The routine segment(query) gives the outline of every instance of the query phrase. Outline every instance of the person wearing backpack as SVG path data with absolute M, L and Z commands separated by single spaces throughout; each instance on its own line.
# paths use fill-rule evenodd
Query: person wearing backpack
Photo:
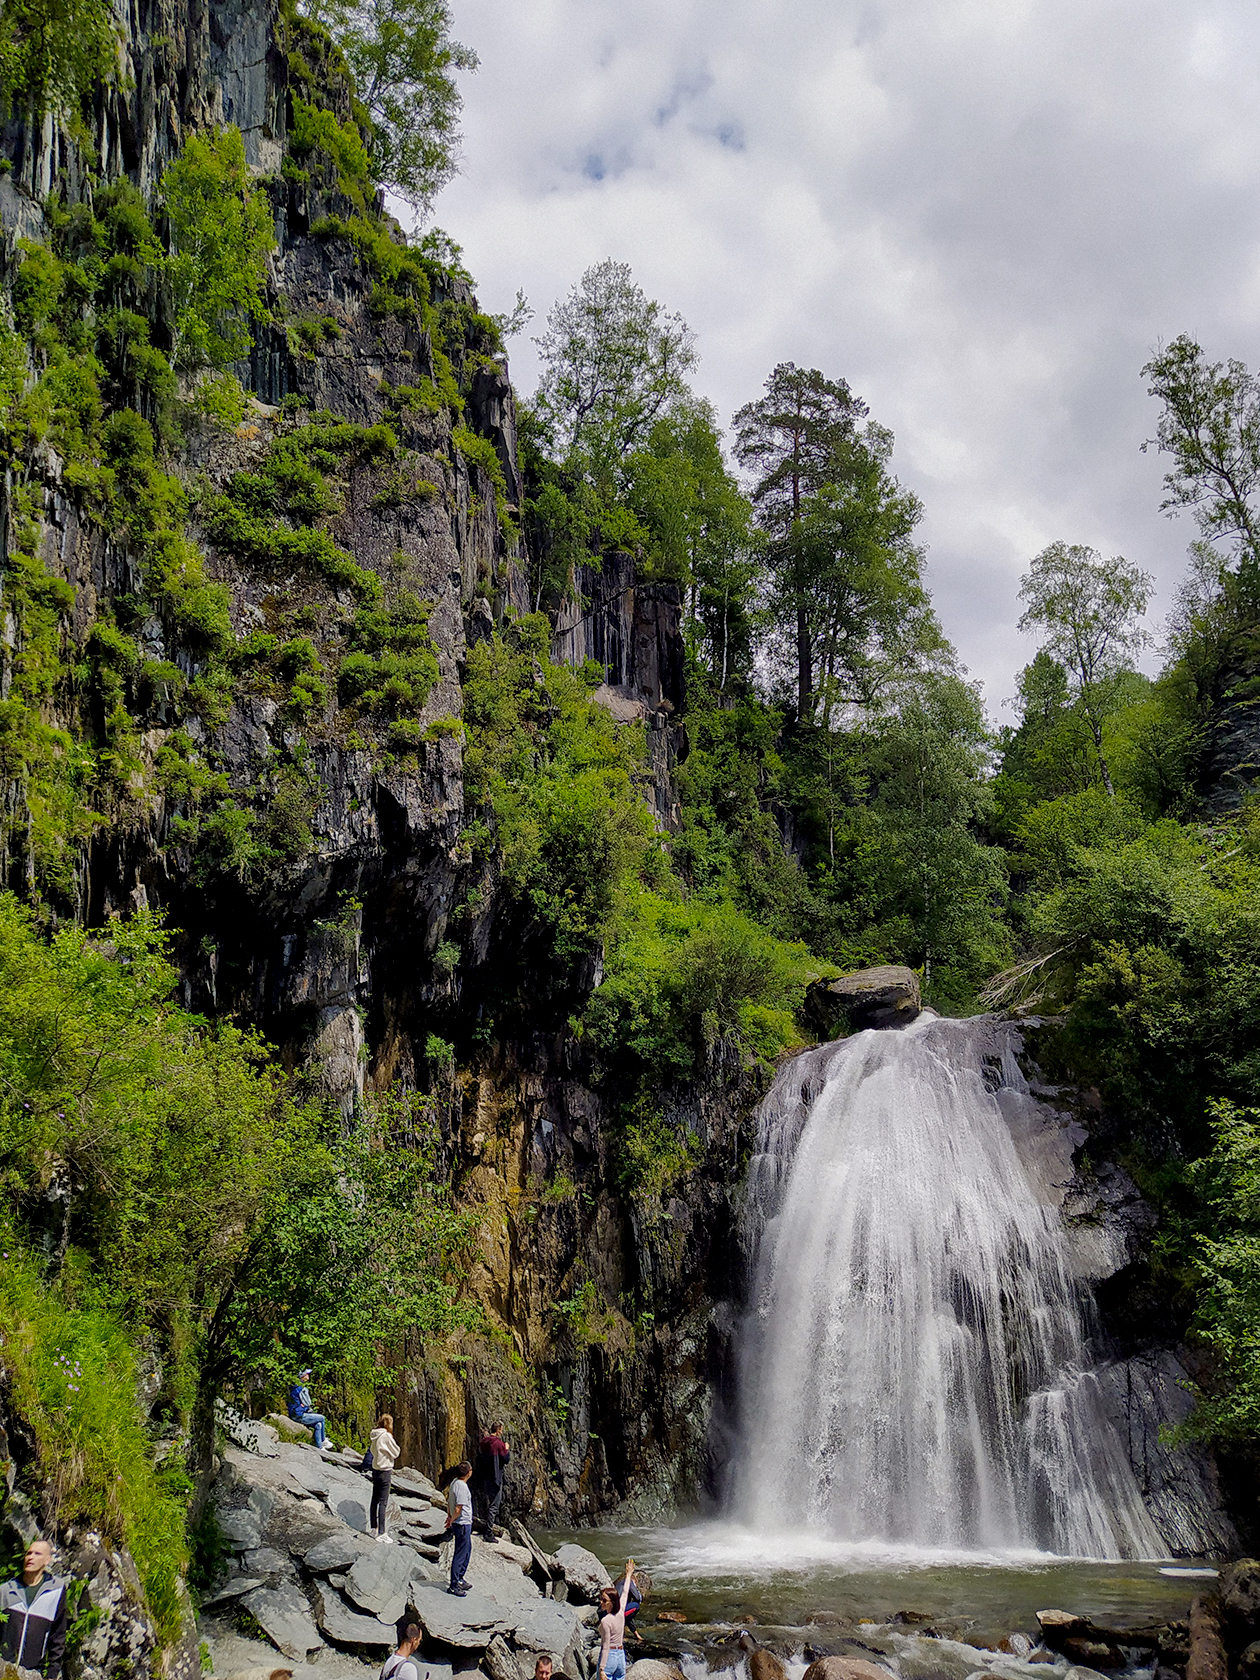
M 0 1612 L 6 1617 L 0 1642 L 0 1660 L 41 1672 L 50 1680 L 61 1680 L 67 1630 L 67 1581 L 50 1573 L 53 1551 L 51 1542 L 38 1537 L 27 1544 L 21 1574 L 0 1586 Z
M 372 1482 L 372 1496 L 369 1517 L 369 1529 L 375 1529 L 378 1542 L 393 1543 L 386 1530 L 386 1518 L 392 1480 L 392 1473 L 401 1449 L 392 1434 L 393 1416 L 385 1412 L 378 1417 L 377 1427 L 371 1431 L 370 1450 Z
M 290 1387 L 288 1399 L 288 1415 L 292 1420 L 312 1429 L 316 1448 L 322 1450 L 325 1444 L 325 1416 L 314 1411 L 311 1394 L 307 1383 L 313 1372 L 307 1367 L 299 1373 L 298 1380 Z
M 396 1651 L 386 1661 L 382 1668 L 380 1680 L 419 1680 L 419 1667 L 413 1659 L 423 1637 L 421 1627 L 413 1622 L 406 1625 Z

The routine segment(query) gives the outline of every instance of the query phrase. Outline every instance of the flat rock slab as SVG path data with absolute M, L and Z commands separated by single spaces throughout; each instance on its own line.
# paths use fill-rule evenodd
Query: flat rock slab
M 263 1539 L 269 1547 L 296 1555 L 303 1555 L 321 1540 L 338 1531 L 339 1526 L 321 1505 L 306 1504 L 290 1495 L 282 1495 L 277 1501 L 263 1528 Z
M 443 1497 L 433 1483 L 420 1472 L 407 1468 L 395 1467 L 393 1474 L 393 1487 L 398 1490 L 427 1498 L 431 1501 L 438 1500 L 445 1504 Z
M 324 1575 L 349 1570 L 374 1542 L 343 1528 L 321 1538 L 303 1554 L 303 1562 L 312 1573 Z
M 276 1585 L 257 1588 L 239 1600 L 281 1652 L 295 1661 L 306 1661 L 309 1652 L 320 1649 L 322 1641 L 305 1596 L 294 1583 L 281 1582 Z
M 288 1554 L 282 1554 L 269 1546 L 245 1552 L 241 1560 L 242 1568 L 251 1574 L 264 1578 L 276 1574 L 293 1574 L 293 1567 Z
M 241 1509 L 215 1512 L 219 1529 L 232 1545 L 233 1550 L 242 1552 L 259 1548 L 262 1541 L 262 1523 L 258 1513 L 246 1507 Z
M 375 1546 L 371 1551 L 365 1551 L 355 1560 L 346 1577 L 346 1594 L 360 1609 L 391 1623 L 397 1622 L 406 1610 L 410 1586 L 417 1567 L 417 1560 L 408 1548 Z
M 361 1613 L 332 1588 L 325 1585 L 316 1589 L 316 1619 L 321 1630 L 329 1638 L 339 1643 L 372 1647 L 378 1650 L 392 1651 L 398 1642 L 396 1622 Z
M 511 1622 L 503 1607 L 487 1594 L 474 1587 L 464 1598 L 454 1596 L 437 1584 L 420 1583 L 412 1586 L 411 1603 L 426 1634 L 439 1643 L 468 1650 L 485 1650 L 494 1634 L 507 1634 L 510 1630 Z
M 532 1605 L 520 1607 L 513 1613 L 512 1630 L 514 1641 L 518 1648 L 536 1652 L 564 1653 L 575 1638 L 581 1625 L 576 1612 L 567 1605 L 539 1597 Z
M 597 1602 L 600 1591 L 613 1584 L 608 1571 L 604 1565 L 593 1553 L 573 1543 L 567 1543 L 558 1547 L 554 1555 L 557 1567 L 561 1570 L 570 1589 L 579 1593 L 590 1602 Z
M 267 1584 L 265 1577 L 261 1577 L 243 1574 L 231 1579 L 201 1601 L 201 1610 L 207 1611 L 240 1598 L 247 1593 Z

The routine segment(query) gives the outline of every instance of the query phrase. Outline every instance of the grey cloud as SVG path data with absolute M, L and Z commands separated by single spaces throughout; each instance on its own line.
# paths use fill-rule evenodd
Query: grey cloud
M 1188 329 L 1213 353 L 1257 361 L 1260 294 L 1260 17 L 1240 0 L 1192 5 L 1121 0 L 900 0 L 867 6 L 826 0 L 546 1 L 528 8 L 458 0 L 457 31 L 481 53 L 482 71 L 466 81 L 465 173 L 439 201 L 438 218 L 461 242 L 489 307 L 501 308 L 522 284 L 540 313 L 594 260 L 629 260 L 642 284 L 694 326 L 703 358 L 697 383 L 725 416 L 756 392 L 774 362 L 788 357 L 845 375 L 897 435 L 896 468 L 923 499 L 932 585 L 943 622 L 996 710 L 1033 649 L 1016 631 L 1018 576 L 1035 550 L 1058 535 L 1131 556 L 1158 575 L 1156 621 L 1169 606 L 1191 531 L 1158 515 L 1160 463 L 1138 450 L 1156 420 L 1138 372 L 1156 342 Z M 532 347 L 516 340 L 513 372 L 527 390 L 534 376 Z

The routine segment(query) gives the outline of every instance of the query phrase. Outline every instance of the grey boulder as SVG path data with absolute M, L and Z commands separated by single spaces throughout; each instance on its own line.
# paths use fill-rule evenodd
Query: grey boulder
M 509 1633 L 511 1623 L 503 1607 L 487 1594 L 474 1587 L 462 1598 L 449 1594 L 446 1589 L 434 1583 L 413 1584 L 411 1603 L 426 1634 L 441 1644 L 469 1650 L 484 1650 L 494 1635 Z
M 282 1653 L 295 1661 L 305 1661 L 309 1653 L 321 1648 L 322 1640 L 311 1614 L 306 1598 L 296 1585 L 286 1581 L 276 1585 L 257 1588 L 239 1600 L 260 1625 L 268 1637 Z
M 208 1611 L 239 1598 L 255 1589 L 266 1585 L 265 1578 L 246 1574 L 241 1574 L 231 1579 L 200 1601 L 201 1611 Z
M 220 1531 L 230 1542 L 235 1551 L 256 1550 L 262 1543 L 262 1525 L 259 1515 L 253 1510 L 247 1507 L 231 1510 L 220 1510 L 215 1513 Z
M 373 1615 L 366 1615 L 356 1610 L 328 1585 L 322 1585 L 315 1590 L 316 1619 L 321 1630 L 327 1637 L 341 1644 L 361 1645 L 392 1650 L 397 1642 L 396 1622 L 383 1620 Z
M 326 1575 L 347 1570 L 365 1553 L 367 1547 L 373 1543 L 348 1530 L 341 1529 L 323 1537 L 308 1549 L 303 1556 L 304 1565 L 314 1574 Z
M 385 1621 L 397 1622 L 406 1610 L 410 1585 L 416 1568 L 416 1559 L 405 1547 L 376 1547 L 370 1551 L 365 1551 L 355 1560 L 346 1577 L 346 1594 L 362 1610 Z
M 608 1571 L 601 1561 L 591 1552 L 573 1543 L 567 1543 L 558 1547 L 554 1555 L 556 1564 L 562 1572 L 569 1589 L 590 1602 L 596 1602 L 600 1591 L 613 1584 Z
M 573 1641 L 582 1624 L 575 1611 L 568 1605 L 539 1597 L 532 1603 L 518 1606 L 511 1612 L 513 1636 L 517 1647 L 536 1652 L 564 1653 Z
M 264 1578 L 278 1574 L 289 1575 L 294 1572 L 289 1556 L 281 1553 L 269 1547 L 246 1551 L 241 1560 L 241 1567 L 249 1573 Z

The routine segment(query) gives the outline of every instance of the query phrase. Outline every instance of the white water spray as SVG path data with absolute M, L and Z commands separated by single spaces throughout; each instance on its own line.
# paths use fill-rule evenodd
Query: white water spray
M 1041 1550 L 1099 1558 L 1161 1556 L 1167 1549 L 1145 1507 L 1121 1440 L 1105 1415 L 1086 1351 L 1089 1303 L 1071 1274 L 1060 1213 L 1037 1198 L 985 1076 L 984 1052 L 995 1049 L 987 1024 L 937 1020 L 927 1015 L 907 1031 L 870 1032 L 798 1058 L 781 1073 L 761 1111 L 758 1150 L 750 1176 L 750 1220 L 759 1225 L 755 1291 L 744 1350 L 743 1447 L 737 1513 L 761 1531 L 806 1529 L 845 1541 L 950 1549 Z M 1008 1041 L 1004 1040 L 1004 1078 L 1024 1085 Z

